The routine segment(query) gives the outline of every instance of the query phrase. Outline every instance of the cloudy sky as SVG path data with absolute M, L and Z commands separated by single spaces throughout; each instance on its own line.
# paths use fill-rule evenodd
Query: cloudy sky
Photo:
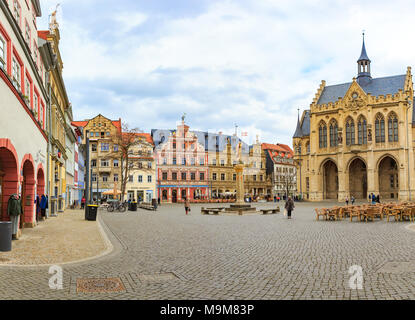
M 297 118 L 297 109 L 308 109 L 321 80 L 326 80 L 328 85 L 351 81 L 357 71 L 356 61 L 360 54 L 363 28 L 366 33 L 366 48 L 372 63 L 372 77 L 379 77 L 406 73 L 406 66 L 414 66 L 415 46 L 413 39 L 413 18 L 415 10 L 415 0 L 375 1 L 331 0 L 139 0 L 41 0 L 43 14 L 38 29 L 47 29 L 48 16 L 59 2 L 58 16 L 61 34 L 61 52 L 64 63 L 64 77 L 69 97 L 72 103 L 75 121 L 90 118 L 100 113 L 112 119 L 121 118 L 133 127 L 148 131 L 153 128 L 174 128 L 183 113 L 187 114 L 187 122 L 192 129 L 233 134 L 235 122 L 239 127 L 237 132 L 248 131 L 247 143 L 253 143 L 257 134 L 262 142 L 291 144 Z

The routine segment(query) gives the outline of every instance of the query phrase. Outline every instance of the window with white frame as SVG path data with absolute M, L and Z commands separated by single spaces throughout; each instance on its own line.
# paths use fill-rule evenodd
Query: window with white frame
M 38 52 L 36 46 L 34 46 L 33 48 L 33 52 L 34 58 L 33 56 L 35 64 L 37 67 L 38 61 Z
M 0 32 L 0 68 L 3 68 L 1 69 L 6 70 L 6 65 L 7 67 L 6 60 L 7 62 L 6 52 L 7 54 L 6 42 Z
M 20 65 L 15 58 L 13 58 L 12 63 L 12 74 L 13 84 L 18 91 L 21 91 L 21 85 L 20 81 L 21 77 L 21 69 Z
M 14 0 L 13 9 L 13 14 L 15 19 L 19 26 L 20 26 L 20 6 L 17 0 Z
M 105 159 L 101 159 L 101 167 L 109 167 L 109 160 Z
M 30 104 L 31 100 L 30 102 L 31 97 L 30 92 L 30 83 L 27 77 L 26 76 L 25 83 L 25 94 L 27 98 L 27 101 L 29 105 L 30 107 Z
M 119 181 L 119 177 L 118 174 L 114 174 L 114 182 L 118 182 Z
M 118 167 L 119 165 L 119 160 L 118 159 L 114 159 L 113 161 L 113 165 L 114 167 Z
M 39 120 L 42 127 L 43 125 L 43 118 L 44 108 L 42 102 L 39 107 Z
M 148 167 L 150 170 L 152 167 L 152 162 L 148 162 L 147 168 Z
M 25 29 L 25 40 L 27 44 L 29 47 L 30 49 L 30 28 L 26 20 Z
M 138 181 L 139 183 L 143 182 L 143 176 L 141 175 L 138 176 Z
M 149 175 L 147 177 L 147 182 L 150 183 L 152 182 L 152 177 L 153 176 Z
M 38 109 L 38 97 L 35 93 L 34 95 L 34 100 L 33 109 L 36 115 L 37 115 Z
M 108 182 L 109 175 L 108 174 L 104 174 L 103 177 L 103 182 Z

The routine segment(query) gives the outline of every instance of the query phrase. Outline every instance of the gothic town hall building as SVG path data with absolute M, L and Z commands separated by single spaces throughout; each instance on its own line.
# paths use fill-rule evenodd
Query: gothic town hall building
M 406 74 L 377 78 L 371 77 L 371 61 L 366 52 L 364 38 L 361 55 L 357 62 L 358 66 L 358 76 L 348 83 L 327 86 L 323 80 L 310 106 L 310 110 L 305 110 L 299 119 L 293 139 L 295 154 L 294 158 L 298 166 L 297 175 L 297 187 L 305 200 L 316 201 L 327 199 L 337 199 L 342 202 L 345 198 L 367 199 L 370 193 L 379 194 L 381 199 L 415 200 L 414 140 L 415 136 L 415 115 L 413 107 L 414 95 L 411 68 L 407 67 Z

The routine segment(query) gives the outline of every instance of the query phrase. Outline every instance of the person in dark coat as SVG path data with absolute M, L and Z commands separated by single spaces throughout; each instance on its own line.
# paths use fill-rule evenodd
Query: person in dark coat
M 46 196 L 42 194 L 40 202 L 40 207 L 41 217 L 45 217 L 46 215 L 46 209 L 48 205 L 48 201 Z
M 36 222 L 38 222 L 40 217 L 40 199 L 39 195 L 36 195 L 36 201 L 35 199 L 36 207 Z
M 294 202 L 291 198 L 292 197 L 288 197 L 288 198 L 285 204 L 285 208 L 287 211 L 287 215 L 288 219 L 291 219 L 291 214 L 294 208 L 295 207 Z

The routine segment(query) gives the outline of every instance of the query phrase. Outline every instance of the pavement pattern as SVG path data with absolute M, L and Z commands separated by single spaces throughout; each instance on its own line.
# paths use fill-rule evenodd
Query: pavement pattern
M 78 210 L 68 210 L 64 213 L 59 213 L 58 217 L 51 217 L 41 222 L 34 228 L 25 228 L 19 240 L 12 241 L 12 252 L 0 252 L 0 265 L 30 265 L 61 264 L 91 258 L 103 254 L 108 250 L 112 248 L 111 244 L 106 244 L 106 235 L 99 230 L 102 229 L 97 221 L 85 221 L 84 216 L 84 211 Z
M 316 221 L 314 207 L 329 207 L 334 203 L 297 203 L 291 220 L 286 219 L 282 213 L 271 215 L 228 216 L 200 215 L 200 205 L 193 205 L 191 215 L 185 216 L 183 205 L 162 205 L 156 212 L 140 210 L 136 212 L 114 213 L 99 211 L 99 219 L 114 248 L 112 252 L 99 258 L 79 263 L 63 265 L 63 290 L 50 290 L 48 267 L 0 267 L 0 299 L 273 299 L 415 299 L 415 232 L 409 228 L 410 222 L 378 221 L 373 222 L 327 221 Z M 120 279 L 122 290 L 91 290 L 88 294 L 77 289 L 77 284 L 84 279 L 104 279 Z M 354 265 L 361 265 L 363 273 L 362 289 L 351 289 L 349 285 L 349 268 Z M 254 204 L 258 208 L 270 208 L 276 204 Z

